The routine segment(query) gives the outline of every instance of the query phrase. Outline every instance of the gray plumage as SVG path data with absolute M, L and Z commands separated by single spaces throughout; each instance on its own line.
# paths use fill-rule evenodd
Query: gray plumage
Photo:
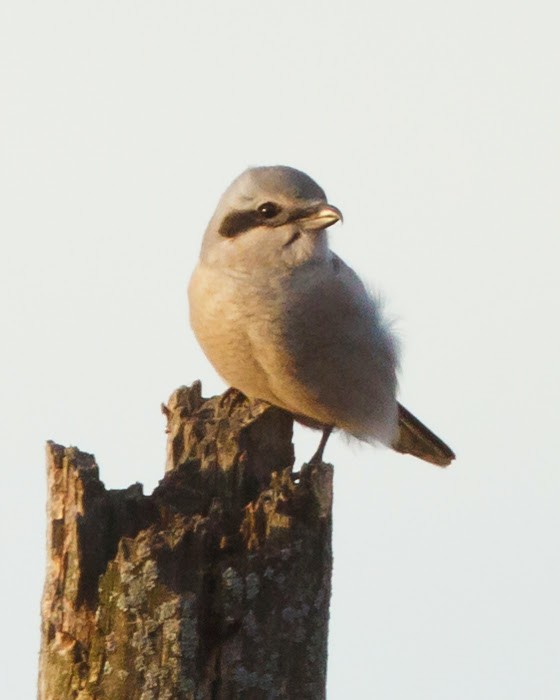
M 303 172 L 284 166 L 251 168 L 240 175 L 224 193 L 204 235 L 200 259 L 189 284 L 190 322 L 204 351 L 222 378 L 250 397 L 263 399 L 290 412 L 302 423 L 323 429 L 338 428 L 364 441 L 379 442 L 416 455 L 440 465 L 448 464 L 454 454 L 396 401 L 398 355 L 395 341 L 379 307 L 352 269 L 329 249 L 326 228 L 342 218 L 340 211 L 327 203 L 324 191 Z M 327 433 L 316 458 L 321 458 Z

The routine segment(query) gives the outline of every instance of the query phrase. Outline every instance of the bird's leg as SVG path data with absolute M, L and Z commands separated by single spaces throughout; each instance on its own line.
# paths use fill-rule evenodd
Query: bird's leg
M 323 430 L 322 436 L 318 447 L 316 451 L 310 460 L 308 464 L 312 465 L 321 464 L 322 462 L 324 449 L 331 434 L 334 426 L 326 426 Z
M 322 436 L 318 447 L 316 451 L 309 461 L 309 462 L 303 465 L 301 470 L 297 472 L 293 472 L 291 476 L 294 482 L 297 483 L 300 479 L 302 474 L 308 466 L 313 466 L 322 464 L 323 453 L 329 437 L 333 430 L 334 426 L 327 426 L 323 428 Z

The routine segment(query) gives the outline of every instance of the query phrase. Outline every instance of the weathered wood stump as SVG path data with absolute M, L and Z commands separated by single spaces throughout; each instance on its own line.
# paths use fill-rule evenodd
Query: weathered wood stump
M 292 418 L 277 408 L 250 401 L 234 390 L 208 400 L 201 398 L 199 382 L 176 391 L 165 408 L 168 424 L 167 473 L 152 495 L 144 496 L 140 483 L 123 490 L 105 490 L 94 456 L 51 443 L 47 447 L 49 497 L 47 573 L 42 605 L 42 639 L 39 680 L 39 700 L 202 700 L 279 698 L 308 699 L 325 698 L 328 614 L 331 584 L 331 529 L 332 469 L 329 465 L 305 466 L 296 482 L 293 477 Z

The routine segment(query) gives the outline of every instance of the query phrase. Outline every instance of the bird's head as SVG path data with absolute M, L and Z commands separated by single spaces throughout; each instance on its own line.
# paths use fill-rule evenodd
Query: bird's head
M 241 174 L 224 193 L 207 228 L 202 245 L 201 257 L 205 262 L 240 270 L 255 270 L 281 266 L 292 267 L 329 254 L 325 229 L 338 221 L 342 221 L 342 214 L 337 208 L 328 204 L 324 191 L 306 174 L 293 168 L 285 166 L 252 167 Z

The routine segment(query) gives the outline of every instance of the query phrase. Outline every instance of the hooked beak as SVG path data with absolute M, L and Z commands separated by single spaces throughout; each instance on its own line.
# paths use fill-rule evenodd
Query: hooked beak
M 343 216 L 340 210 L 336 207 L 329 204 L 321 203 L 316 206 L 303 212 L 298 218 L 298 222 L 305 231 L 315 231 L 322 230 L 330 226 L 339 221 L 343 221 Z

